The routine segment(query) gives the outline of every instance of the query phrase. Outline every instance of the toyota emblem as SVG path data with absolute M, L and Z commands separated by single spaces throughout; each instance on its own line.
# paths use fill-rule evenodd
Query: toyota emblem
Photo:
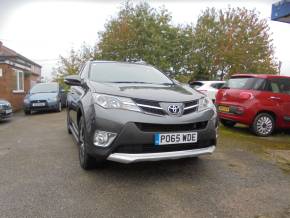
M 181 111 L 180 106 L 176 105 L 172 105 L 168 106 L 168 108 L 169 113 L 170 113 L 174 115 L 176 115 L 180 113 Z

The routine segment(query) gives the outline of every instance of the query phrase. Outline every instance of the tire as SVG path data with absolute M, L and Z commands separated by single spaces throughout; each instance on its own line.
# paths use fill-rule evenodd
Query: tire
M 60 102 L 59 101 L 58 106 L 57 112 L 61 112 L 62 110 L 62 103 Z
M 70 127 L 69 113 L 67 111 L 67 130 L 69 134 L 72 134 Z
M 232 127 L 236 125 L 236 122 L 229 120 L 224 119 L 220 119 L 220 121 L 224 126 L 228 127 Z
M 30 110 L 26 110 L 24 111 L 25 115 L 30 115 L 31 113 L 31 111 Z
M 273 132 L 275 128 L 275 120 L 273 116 L 267 113 L 259 113 L 255 118 L 253 123 L 251 127 L 253 133 L 258 136 L 265 137 L 270 136 Z
M 87 153 L 86 137 L 85 130 L 85 125 L 83 117 L 81 117 L 79 124 L 79 162 L 81 167 L 85 170 L 89 170 L 95 168 L 96 164 L 96 162 L 94 158 Z

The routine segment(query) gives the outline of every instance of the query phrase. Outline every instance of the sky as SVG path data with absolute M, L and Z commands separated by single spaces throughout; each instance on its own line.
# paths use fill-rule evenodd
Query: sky
M 115 16 L 124 3 L 124 1 L 112 0 L 34 0 L 0 0 L 0 40 L 3 44 L 30 59 L 42 65 L 42 74 L 44 77 L 51 78 L 51 71 L 56 65 L 60 55 L 66 56 L 72 48 L 78 49 L 84 43 L 91 45 L 97 42 L 98 32 L 104 30 L 104 24 L 111 18 Z M 222 0 L 211 1 L 167 0 L 160 1 L 154 0 L 146 0 L 153 7 L 158 8 L 164 6 L 171 12 L 172 16 L 173 24 L 195 24 L 199 15 L 208 7 L 215 7 L 219 9 L 227 8 L 228 6 L 235 7 L 244 7 L 250 9 L 256 9 L 260 14 L 259 18 L 266 18 L 269 24 L 275 50 L 275 57 L 282 62 L 281 74 L 286 75 L 290 75 L 290 57 L 289 53 L 290 47 L 289 41 L 290 37 L 290 24 L 281 23 L 270 20 L 272 3 L 274 3 L 278 0 L 239 0 L 234 0 L 230 1 Z

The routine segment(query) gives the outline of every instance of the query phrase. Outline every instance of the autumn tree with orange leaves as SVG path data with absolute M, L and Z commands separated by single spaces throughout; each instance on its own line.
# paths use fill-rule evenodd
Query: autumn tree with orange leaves
M 78 51 L 73 51 L 68 58 L 62 57 L 56 72 L 60 81 L 63 81 L 63 77 L 67 74 L 75 73 L 81 64 L 91 58 L 95 59 L 125 61 L 144 61 L 154 66 L 176 78 L 185 82 L 189 80 L 221 80 L 226 79 L 231 75 L 236 73 L 273 74 L 277 73 L 278 67 L 274 57 L 274 51 L 269 28 L 266 19 L 259 19 L 258 13 L 254 10 L 250 10 L 243 8 L 230 8 L 223 10 L 217 10 L 214 8 L 209 8 L 201 13 L 195 25 L 173 25 L 171 15 L 165 8 L 157 9 L 153 8 L 147 3 L 140 3 L 135 5 L 131 2 L 127 2 L 121 9 L 116 16 L 110 19 L 105 25 L 105 30 L 99 33 L 98 43 L 92 47 L 84 46 Z
M 194 78 L 209 80 L 218 79 L 226 79 L 231 75 L 237 73 L 272 74 L 276 74 L 278 70 L 277 64 L 274 57 L 274 51 L 271 38 L 269 32 L 269 27 L 265 19 L 259 19 L 256 11 L 242 8 L 229 8 L 226 10 L 217 10 L 213 8 L 205 11 L 200 16 L 194 29 L 193 38 L 193 50 L 191 58 L 193 62 L 191 64 L 190 69 L 193 73 Z

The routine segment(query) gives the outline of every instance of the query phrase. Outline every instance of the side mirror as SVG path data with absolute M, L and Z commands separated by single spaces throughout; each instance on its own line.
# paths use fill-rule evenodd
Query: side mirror
M 65 84 L 69 85 L 70 86 L 81 86 L 82 84 L 82 83 L 81 79 L 79 75 L 69 75 L 71 76 L 66 76 L 64 79 Z
M 172 78 L 171 73 L 168 71 L 164 72 L 164 73 L 167 77 Z

